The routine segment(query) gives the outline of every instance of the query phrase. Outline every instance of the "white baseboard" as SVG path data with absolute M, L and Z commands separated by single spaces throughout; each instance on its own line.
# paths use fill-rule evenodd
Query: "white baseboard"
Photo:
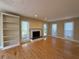
M 71 41 L 78 43 L 79 43 L 79 41 L 77 40 L 71 39 L 73 40 L 66 39 L 62 37 L 55 37 L 58 38 L 66 40 Z
M 11 45 L 3 48 L 0 50 L 4 50 L 16 47 L 20 45 L 21 44 L 13 44 L 15 45 Z
M 65 40 L 72 41 L 78 43 L 79 43 L 79 41 L 77 40 L 71 39 L 73 40 L 66 39 L 63 37 L 61 37 L 57 36 L 56 38 L 64 39 Z M 51 36 L 51 37 L 53 36 L 49 35 L 47 36 Z

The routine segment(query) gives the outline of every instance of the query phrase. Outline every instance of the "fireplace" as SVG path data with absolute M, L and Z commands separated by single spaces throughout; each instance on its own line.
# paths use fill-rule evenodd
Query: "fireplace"
M 31 36 L 32 40 L 36 39 L 41 37 L 41 30 L 31 30 Z
M 40 38 L 40 31 L 33 31 L 32 36 L 33 36 L 32 39 L 35 39 Z

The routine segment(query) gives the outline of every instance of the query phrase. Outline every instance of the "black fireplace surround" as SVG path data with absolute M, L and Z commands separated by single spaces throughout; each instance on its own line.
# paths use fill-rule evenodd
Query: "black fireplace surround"
M 40 38 L 40 31 L 33 31 L 32 34 L 32 38 L 33 40 L 39 38 Z

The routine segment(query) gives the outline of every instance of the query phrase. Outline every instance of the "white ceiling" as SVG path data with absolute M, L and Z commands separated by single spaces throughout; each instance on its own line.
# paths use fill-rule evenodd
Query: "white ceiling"
M 43 20 L 47 18 L 49 22 L 50 21 L 53 21 L 62 19 L 74 17 L 79 16 L 79 0 L 0 0 L 0 10 L 3 11 L 3 10 L 6 11 L 17 13 L 22 15 L 30 17 L 35 17 L 33 16 L 37 14 L 38 16 L 38 18 L 43 19 Z

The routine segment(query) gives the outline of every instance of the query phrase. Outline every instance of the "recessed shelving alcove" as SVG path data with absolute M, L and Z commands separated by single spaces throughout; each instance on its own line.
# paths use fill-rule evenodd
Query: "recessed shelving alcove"
M 19 16 L 14 15 L 1 12 L 0 13 L 0 49 L 5 49 L 10 48 L 16 46 L 20 44 L 19 42 L 20 38 L 20 29 L 19 31 L 20 27 L 19 24 L 20 26 L 19 21 Z

